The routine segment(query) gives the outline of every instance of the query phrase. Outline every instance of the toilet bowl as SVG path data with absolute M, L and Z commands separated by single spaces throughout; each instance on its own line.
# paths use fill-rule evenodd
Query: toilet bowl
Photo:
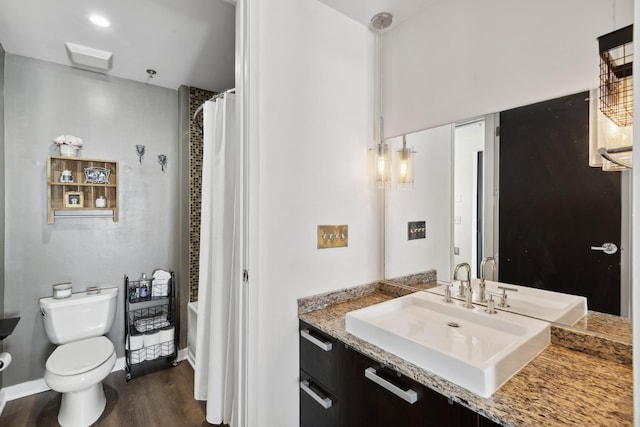
M 105 337 L 101 336 L 73 342 L 58 347 L 47 360 L 44 378 L 48 386 L 53 390 L 63 393 L 58 419 L 59 423 L 63 426 L 87 426 L 98 420 L 106 405 L 106 399 L 101 382 L 105 379 L 115 366 L 116 356 L 113 344 Z
M 115 304 L 118 288 L 106 288 L 97 293 L 93 292 L 76 294 L 64 300 L 52 298 L 41 298 L 40 303 L 45 329 L 50 340 L 56 344 L 60 344 L 47 359 L 45 367 L 44 380 L 52 390 L 62 393 L 62 399 L 57 421 L 64 427 L 86 427 L 98 420 L 107 405 L 102 383 L 115 366 L 116 355 L 113 343 L 103 335 L 111 328 L 115 315 Z

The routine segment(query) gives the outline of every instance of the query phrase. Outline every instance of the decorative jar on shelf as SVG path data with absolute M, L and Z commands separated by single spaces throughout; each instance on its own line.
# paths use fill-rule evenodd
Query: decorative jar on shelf
M 59 146 L 60 150 L 60 154 L 61 156 L 72 157 L 76 157 L 77 155 L 77 148 L 70 145 L 64 144 L 60 145 Z
M 96 198 L 95 203 L 95 207 L 98 208 L 105 208 L 107 204 L 106 199 L 104 196 L 100 196 Z

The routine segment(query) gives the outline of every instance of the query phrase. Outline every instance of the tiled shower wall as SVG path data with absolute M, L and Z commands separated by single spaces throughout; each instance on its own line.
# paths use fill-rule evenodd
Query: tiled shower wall
M 202 176 L 203 136 L 198 125 L 202 126 L 202 112 L 198 113 L 197 122 L 194 122 L 193 117 L 197 109 L 207 100 L 213 96 L 215 92 L 200 89 L 191 87 L 189 90 L 189 111 L 190 121 L 189 144 L 189 232 L 190 236 L 189 245 L 189 294 L 191 302 L 198 300 L 199 260 L 200 238 L 201 200 Z

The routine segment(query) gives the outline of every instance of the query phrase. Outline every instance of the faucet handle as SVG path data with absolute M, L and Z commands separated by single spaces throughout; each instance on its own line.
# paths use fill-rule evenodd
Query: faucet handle
M 446 303 L 451 303 L 453 302 L 451 296 L 451 288 L 452 284 L 450 283 L 445 285 L 444 293 L 444 297 L 443 301 Z
M 471 309 L 474 308 L 472 301 L 473 288 L 470 286 L 470 282 L 468 282 L 469 284 L 466 289 L 465 299 L 465 303 L 463 307 Z
M 508 298 L 507 291 L 519 292 L 518 291 L 518 290 L 514 288 L 506 287 L 502 286 L 498 286 L 498 288 L 502 290 L 502 294 L 500 295 L 501 299 L 499 304 L 497 304 L 501 307 L 510 307 L 510 306 L 507 302 L 507 296 Z
M 491 292 L 487 301 L 487 307 L 485 310 L 486 313 L 491 314 L 497 314 L 497 312 L 495 308 L 495 302 L 493 298 L 493 294 Z

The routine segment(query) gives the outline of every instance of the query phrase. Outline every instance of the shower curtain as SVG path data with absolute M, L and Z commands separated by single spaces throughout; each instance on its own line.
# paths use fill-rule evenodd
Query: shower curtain
M 204 103 L 204 140 L 203 163 L 200 259 L 194 389 L 194 397 L 198 400 L 206 400 L 206 419 L 211 424 L 231 423 L 236 369 L 235 362 L 237 327 L 235 305 L 237 298 L 237 290 L 241 283 L 240 264 L 240 251 L 239 173 L 240 169 L 239 145 L 236 137 L 235 122 L 235 95 L 228 93 L 223 97 Z

